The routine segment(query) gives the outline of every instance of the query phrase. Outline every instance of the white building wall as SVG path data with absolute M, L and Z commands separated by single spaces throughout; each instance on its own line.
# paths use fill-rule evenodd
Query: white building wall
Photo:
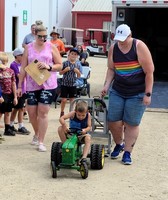
M 24 36 L 31 32 L 30 31 L 31 24 L 35 23 L 36 20 L 42 20 L 45 26 L 48 27 L 48 35 L 52 29 L 53 26 L 60 27 L 58 26 L 65 27 L 71 27 L 72 25 L 72 16 L 71 12 L 72 6 L 71 2 L 68 0 L 14 0 L 5 0 L 5 47 L 4 51 L 9 52 L 13 51 L 12 50 L 12 43 L 13 27 L 12 18 L 15 17 L 17 18 L 16 29 L 16 35 L 15 33 L 16 42 L 15 42 L 17 47 L 21 47 Z M 23 24 L 23 11 L 27 11 L 27 24 Z M 67 38 L 67 40 L 71 40 L 69 39 Z
M 56 29 L 60 27 L 72 27 L 72 16 L 71 12 L 72 8 L 72 4 L 71 1 L 67 0 L 50 0 L 52 3 L 53 7 L 50 7 L 51 13 L 52 13 L 50 22 L 50 26 L 49 33 L 52 29 L 54 25 L 56 28 Z M 69 44 L 71 43 L 71 32 L 68 33 L 70 34 L 66 34 L 66 39 Z
M 35 23 L 36 20 L 40 20 L 43 21 L 43 25 L 45 25 L 48 29 L 49 25 L 50 18 L 49 11 L 49 0 L 48 1 L 46 0 L 34 0 L 34 1 L 32 0 L 32 8 L 31 12 L 32 18 L 32 23 Z
M 17 17 L 17 25 L 16 30 L 17 28 L 16 35 L 17 40 L 16 42 L 17 46 L 21 46 L 23 39 L 26 34 L 30 32 L 30 25 L 32 20 L 30 12 L 31 10 L 31 1 L 29 0 L 24 0 L 24 4 L 22 0 L 5 0 L 5 45 L 5 49 L 4 51 L 8 52 L 12 51 L 12 29 L 13 31 L 12 23 L 12 19 L 13 17 Z M 23 10 L 27 10 L 27 25 L 23 25 Z

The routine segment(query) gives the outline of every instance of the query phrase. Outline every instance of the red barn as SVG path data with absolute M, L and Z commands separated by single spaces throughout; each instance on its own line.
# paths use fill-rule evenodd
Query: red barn
M 72 10 L 72 27 L 77 28 L 84 29 L 84 41 L 86 46 L 89 39 L 89 35 L 86 29 L 102 29 L 111 30 L 111 23 L 112 5 L 111 0 L 103 0 L 105 1 L 99 0 L 78 0 Z M 98 31 L 95 31 L 94 34 L 94 38 L 97 40 L 98 44 L 106 45 L 107 41 L 107 33 Z

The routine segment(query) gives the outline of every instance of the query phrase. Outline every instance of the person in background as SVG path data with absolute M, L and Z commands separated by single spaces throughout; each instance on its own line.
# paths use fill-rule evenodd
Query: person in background
M 75 48 L 71 48 L 69 52 L 67 61 L 64 61 L 63 63 L 63 67 L 61 71 L 60 70 L 60 75 L 64 75 L 63 76 L 61 84 L 61 110 L 60 117 L 64 115 L 64 111 L 66 103 L 67 103 L 67 100 L 69 97 L 70 103 L 73 101 L 77 94 L 76 83 L 76 79 L 80 77 L 81 76 L 80 67 L 79 61 L 77 60 L 79 53 L 77 49 Z
M 10 115 L 12 111 L 13 105 L 17 105 L 18 101 L 17 100 L 16 87 L 16 83 L 15 74 L 13 70 L 8 67 L 7 66 L 8 61 L 8 57 L 6 53 L 4 52 L 0 52 L 0 60 L 2 64 L 0 66 L 0 85 L 2 92 L 2 96 L 4 100 L 0 105 L 0 116 L 1 118 L 4 113 L 4 120 L 5 128 L 4 135 L 9 136 L 15 136 L 16 133 L 11 129 L 10 124 Z
M 131 154 L 139 134 L 139 127 L 142 117 L 147 106 L 151 104 L 151 100 L 153 85 L 153 80 L 154 66 L 150 51 L 144 42 L 138 39 L 132 38 L 131 30 L 129 26 L 125 24 L 122 24 L 117 27 L 116 32 L 114 39 L 116 42 L 110 47 L 108 57 L 108 67 L 106 75 L 104 87 L 102 91 L 102 97 L 108 93 L 109 93 L 109 100 L 108 115 L 107 119 L 109 124 L 109 130 L 111 131 L 114 141 L 116 145 L 114 149 L 111 153 L 111 158 L 115 159 L 120 155 L 118 154 L 124 150 L 124 153 L 122 159 L 123 164 L 128 165 L 132 164 Z
M 89 63 L 85 60 L 89 57 L 88 56 L 87 52 L 84 52 L 82 45 L 77 45 L 77 47 L 79 54 L 79 61 L 80 61 L 82 66 L 89 66 Z
M 46 151 L 46 147 L 44 144 L 44 139 L 47 131 L 48 125 L 48 115 L 50 108 L 51 102 L 52 104 L 54 98 L 57 85 L 57 80 L 56 71 L 60 71 L 62 68 L 62 60 L 58 50 L 50 41 L 46 41 L 47 37 L 47 30 L 42 21 L 36 21 L 35 36 L 35 41 L 26 45 L 23 56 L 22 61 L 19 79 L 18 90 L 18 96 L 22 96 L 22 84 L 26 76 L 26 81 L 27 103 L 27 109 L 29 116 L 30 122 L 34 130 L 34 134 L 33 139 L 31 143 L 33 145 L 38 145 L 38 149 L 41 153 Z M 46 69 L 50 72 L 50 76 L 42 85 L 38 85 L 31 77 L 31 76 L 26 73 L 25 68 L 28 64 L 34 61 L 34 60 L 38 60 L 38 70 Z
M 75 110 L 68 113 L 62 116 L 59 120 L 59 121 L 61 125 L 62 126 L 58 127 L 58 133 L 60 138 L 63 143 L 66 141 L 69 128 L 67 127 L 74 128 L 81 129 L 81 135 L 78 136 L 79 141 L 85 144 L 83 151 L 83 154 L 80 162 L 84 162 L 88 161 L 86 159 L 90 148 L 91 142 L 91 135 L 88 133 L 91 129 L 91 116 L 89 112 L 88 111 L 88 106 L 87 102 L 83 101 L 79 101 L 76 103 Z M 70 120 L 70 124 L 68 127 L 65 121 L 67 120 L 68 119 Z
M 89 57 L 88 56 L 87 52 L 84 52 L 83 47 L 82 45 L 77 45 L 77 48 L 79 53 L 79 57 L 78 57 L 80 65 L 81 65 L 81 70 L 80 70 L 83 74 L 83 66 L 88 66 L 89 68 L 89 63 L 85 60 Z M 84 83 L 84 79 L 81 77 L 76 80 L 76 85 L 78 88 L 82 87 Z M 91 87 L 89 85 L 88 83 L 88 87 Z M 80 97 L 80 94 L 76 94 L 79 95 Z
M 26 45 L 34 41 L 35 39 L 35 29 L 36 25 L 34 24 L 32 24 L 31 27 L 31 33 L 30 33 L 27 35 L 25 37 L 22 44 L 22 46 L 24 49 Z
M 84 81 L 82 77 L 80 77 L 76 79 L 75 86 L 79 88 L 80 87 L 84 84 Z M 81 74 L 83 73 L 83 69 L 80 61 L 77 61 L 77 62 L 79 65 L 79 70 Z
M 36 24 L 32 24 L 31 27 L 31 33 L 30 33 L 27 35 L 25 37 L 22 44 L 22 46 L 24 49 L 26 45 L 34 41 L 35 39 L 35 32 Z M 23 119 L 28 119 L 28 116 L 26 106 L 24 106 L 23 111 Z
M 63 56 L 65 53 L 65 46 L 62 40 L 58 38 L 60 37 L 59 36 L 60 34 L 55 31 L 55 29 L 54 27 L 51 33 L 50 32 L 51 39 L 52 40 L 50 40 L 52 44 L 53 44 L 57 47 L 59 51 L 61 56 Z
M 22 96 L 18 98 L 18 104 L 15 106 L 13 108 L 10 119 L 10 123 L 11 129 L 19 134 L 25 135 L 29 135 L 30 133 L 24 126 L 23 121 L 23 117 L 25 104 L 26 96 L 25 85 L 25 81 L 22 86 Z M 10 65 L 10 68 L 14 71 L 16 80 L 16 87 L 18 88 L 19 77 L 21 64 L 22 58 L 22 57 L 24 50 L 23 48 L 16 48 L 13 52 L 13 57 L 14 55 L 15 59 Z M 17 113 L 18 115 L 18 124 L 19 126 L 18 131 L 14 126 L 14 121 L 16 117 Z
M 24 49 L 26 45 L 34 41 L 35 39 L 35 32 L 36 24 L 32 24 L 31 27 L 31 33 L 30 33 L 27 35 L 25 37 L 22 44 L 22 46 Z M 23 111 L 24 109 L 23 114 L 23 119 L 28 119 L 28 116 L 26 106 L 24 106 Z

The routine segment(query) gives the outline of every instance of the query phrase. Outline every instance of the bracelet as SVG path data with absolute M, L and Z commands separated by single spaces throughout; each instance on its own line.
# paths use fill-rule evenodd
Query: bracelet
M 52 66 L 49 65 L 49 67 L 48 71 L 52 71 Z

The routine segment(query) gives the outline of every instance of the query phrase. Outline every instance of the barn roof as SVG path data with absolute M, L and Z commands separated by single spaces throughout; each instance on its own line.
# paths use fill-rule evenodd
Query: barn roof
M 78 0 L 74 7 L 73 6 L 72 12 L 112 12 L 112 5 L 111 0 Z

